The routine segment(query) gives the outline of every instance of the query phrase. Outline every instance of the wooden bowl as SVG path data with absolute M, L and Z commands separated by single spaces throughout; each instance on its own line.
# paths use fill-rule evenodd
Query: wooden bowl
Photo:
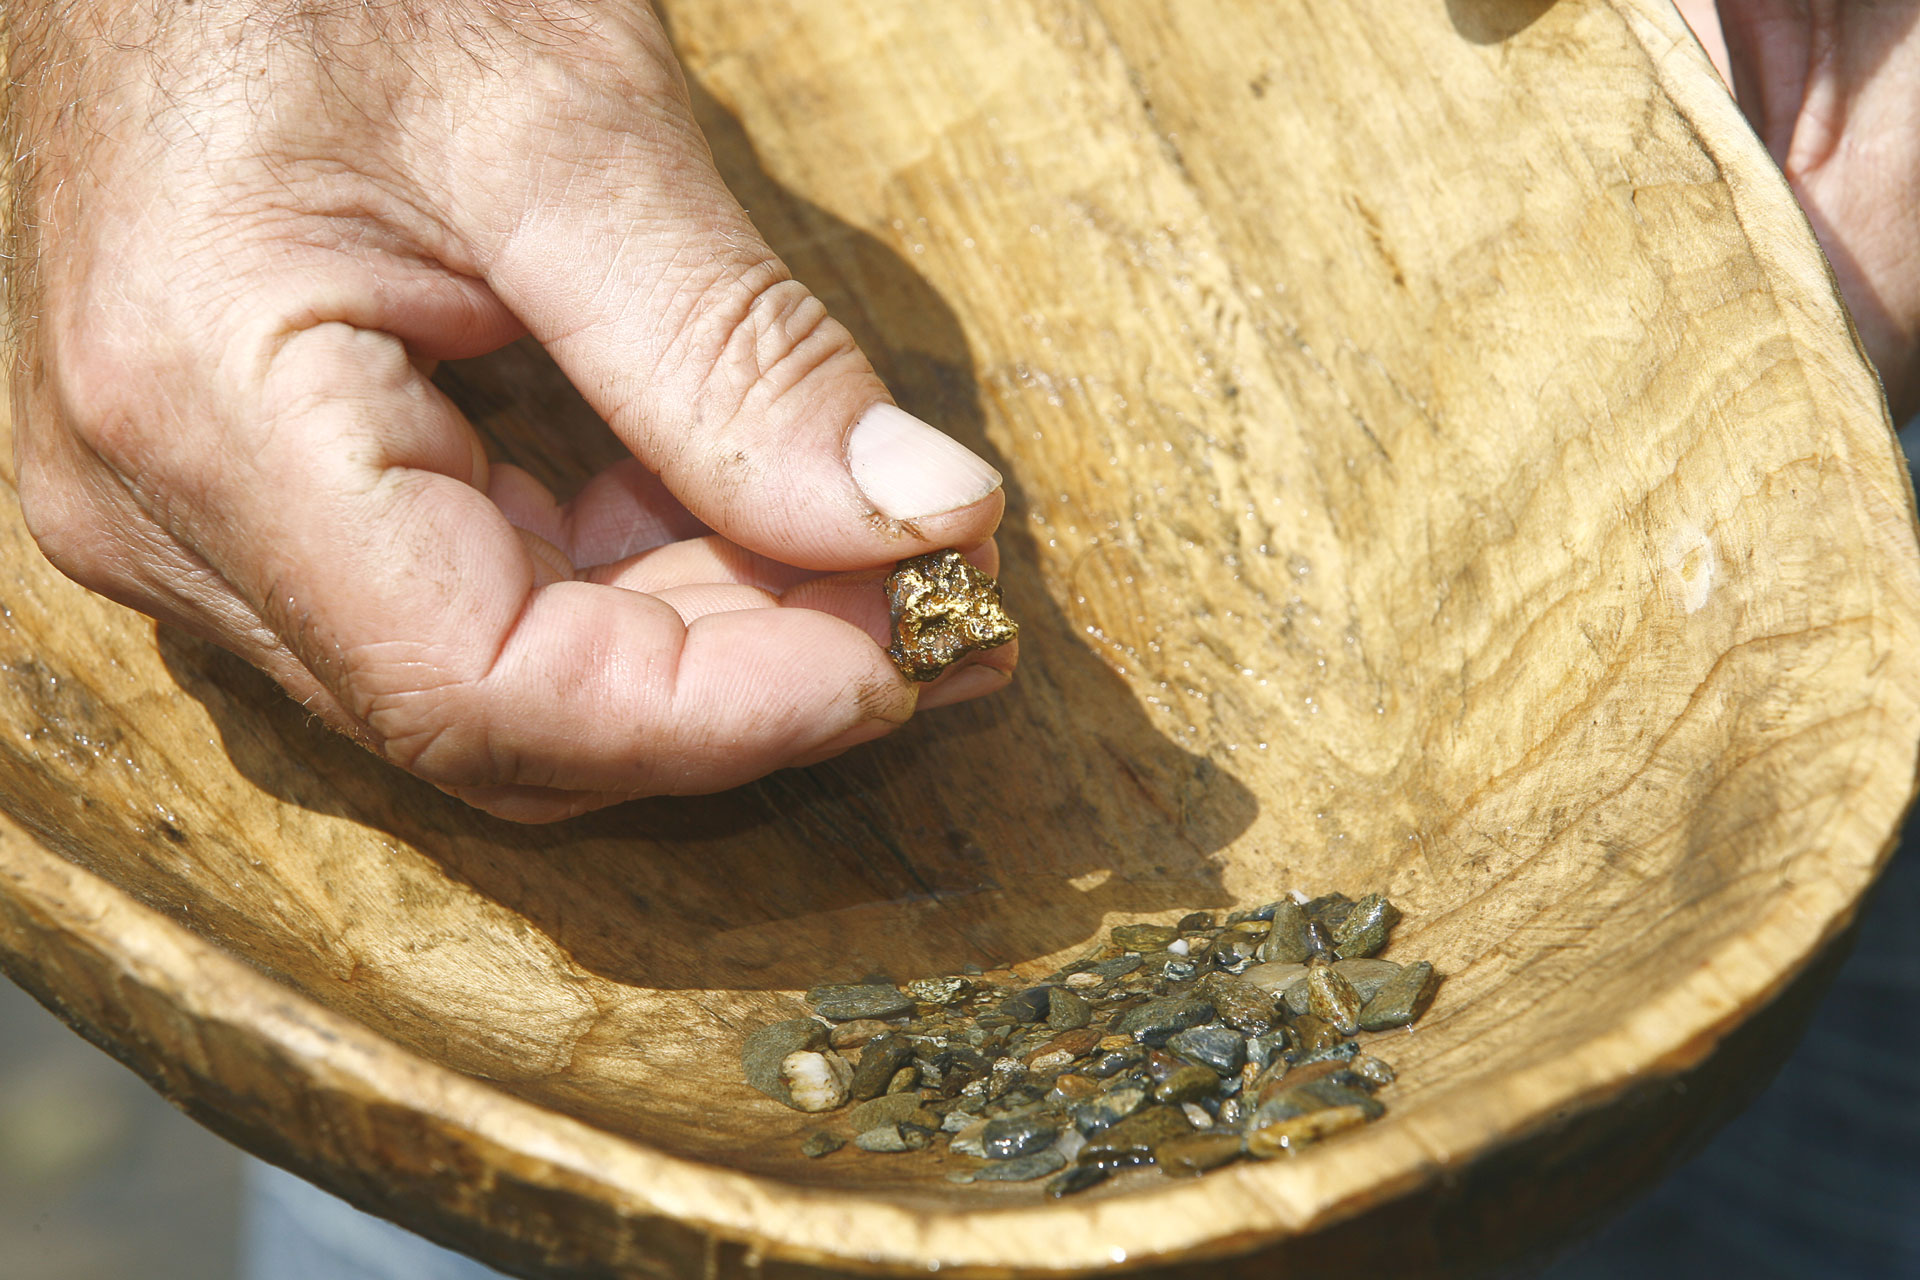
M 754 1269 L 1064 1273 L 1268 1252 L 1243 1270 L 1338 1256 L 1437 1272 L 1485 1266 L 1605 1210 L 1785 1049 L 1810 967 L 1847 924 L 1912 793 L 1920 718 L 1920 580 L 1911 491 L 1878 395 L 1806 223 L 1681 24 L 1655 0 L 1237 5 L 688 3 L 669 10 L 720 165 L 775 245 L 860 337 L 903 403 L 990 456 L 1008 476 L 1004 590 L 1026 629 L 1016 687 L 823 765 L 712 798 L 638 803 L 547 829 L 492 822 L 333 738 L 238 660 L 85 595 L 47 568 L 6 505 L 0 787 L 18 824 L 0 837 L 0 948 L 13 975 L 211 1126 L 364 1205 L 527 1275 L 712 1276 Z M 819 1125 L 748 1090 L 735 1057 L 746 1030 L 797 1011 L 796 989 L 881 968 L 902 979 L 974 963 L 1046 968 L 1117 922 L 1264 901 L 1290 889 L 1386 892 L 1408 912 L 1389 955 L 1430 957 L 1448 977 L 1429 1016 L 1389 1052 L 1401 1073 L 1386 1120 L 1298 1157 L 1175 1183 L 1148 1172 L 1057 1204 L 1030 1187 L 953 1186 L 934 1154 L 804 1161 L 797 1140 Z M 516 348 L 443 374 L 497 449 L 564 488 L 617 449 L 537 352 Z

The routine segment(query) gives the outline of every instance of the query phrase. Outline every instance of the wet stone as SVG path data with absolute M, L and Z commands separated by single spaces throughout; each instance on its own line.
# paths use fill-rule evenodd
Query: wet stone
M 856 1133 L 890 1124 L 913 1122 L 922 1110 L 921 1101 L 916 1094 L 905 1093 L 882 1096 L 853 1106 L 847 1117 L 849 1127 Z M 933 1127 L 940 1127 L 937 1118 Z
M 1087 1027 L 1092 1019 L 1093 1009 L 1089 1002 L 1072 989 L 1062 987 L 1051 990 L 1046 1017 L 1047 1025 L 1055 1030 L 1068 1031 Z
M 1063 980 L 1063 986 L 1077 990 L 1084 990 L 1101 986 L 1106 980 L 1099 974 L 1088 971 L 1067 974 Z
M 1078 1159 L 1083 1163 L 1117 1167 L 1151 1162 L 1153 1148 L 1167 1139 L 1192 1132 L 1192 1125 L 1177 1106 L 1155 1105 L 1135 1113 L 1107 1128 L 1090 1135 Z
M 1143 965 L 1143 957 L 1136 952 L 1096 963 L 1087 971 L 1107 980 L 1119 979 L 1133 973 Z
M 895 1075 L 908 1065 L 913 1055 L 913 1046 L 906 1036 L 888 1032 L 867 1042 L 852 1075 L 849 1093 L 854 1101 L 865 1101 L 885 1094 Z
M 1407 966 L 1381 987 L 1360 1012 L 1358 1023 L 1361 1028 L 1370 1031 L 1380 1031 L 1408 1025 L 1420 1015 L 1431 1000 L 1436 981 L 1432 965 L 1424 960 Z
M 1143 1055 L 1137 1047 L 1131 1046 L 1125 1049 L 1106 1051 L 1099 1054 L 1085 1067 L 1086 1074 L 1096 1079 L 1108 1079 L 1143 1063 Z
M 939 1006 L 949 1005 L 965 997 L 972 990 L 972 984 L 964 977 L 956 976 L 925 978 L 908 983 L 904 992 L 914 1000 L 922 1003 Z
M 1214 942 L 1209 952 L 1209 958 L 1215 968 L 1232 973 L 1242 972 L 1255 962 L 1259 940 L 1249 933 L 1237 930 L 1231 930 L 1220 935 Z
M 1295 1055 L 1303 1055 L 1325 1050 L 1330 1050 L 1339 1045 L 1344 1038 L 1336 1029 L 1320 1018 L 1311 1014 L 1306 1014 L 1294 1019 L 1289 1028 L 1289 1039 Z
M 1167 1048 L 1177 1055 L 1208 1068 L 1217 1075 L 1224 1076 L 1237 1072 L 1245 1060 L 1246 1042 L 1240 1034 L 1226 1027 L 1217 1025 L 1204 1025 L 1177 1032 L 1167 1040 Z
M 1250 967 L 1239 976 L 1242 981 L 1268 993 L 1270 997 L 1286 991 L 1305 977 L 1306 969 L 1304 963 L 1288 963 L 1274 962 Z
M 1276 1019 L 1275 1003 L 1271 994 L 1245 979 L 1217 972 L 1206 979 L 1204 989 L 1206 996 L 1215 1005 L 1216 1015 L 1222 1022 L 1247 1035 L 1261 1034 L 1271 1029 Z
M 900 1153 L 923 1148 L 928 1144 L 923 1138 L 917 1147 L 906 1126 L 884 1125 L 857 1134 L 853 1140 L 855 1148 L 872 1153 Z
M 916 1065 L 909 1063 L 895 1073 L 889 1082 L 885 1092 L 890 1095 L 915 1090 L 920 1081 L 920 1070 Z
M 1333 1134 L 1366 1123 L 1367 1117 L 1358 1107 L 1325 1109 L 1250 1128 L 1246 1140 L 1247 1154 L 1266 1159 L 1294 1153 Z
M 1190 1103 L 1212 1094 L 1220 1083 L 1217 1074 L 1208 1067 L 1197 1065 L 1189 1065 L 1177 1070 L 1155 1085 L 1152 1096 L 1159 1103 Z
M 812 1018 L 799 1018 L 772 1023 L 751 1033 L 743 1044 L 741 1057 L 744 1077 L 750 1086 L 788 1107 L 795 1106 L 781 1070 L 783 1061 L 794 1052 L 827 1048 L 827 1028 Z
M 813 992 L 808 993 L 818 1016 L 837 1022 L 870 1019 L 880 1020 L 914 1012 L 913 1000 L 893 986 L 877 986 L 836 987 L 820 999 L 813 1001 Z
M 1183 934 L 1208 929 L 1213 926 L 1213 918 L 1212 913 L 1201 911 L 1191 913 L 1181 918 L 1175 926 L 1178 932 Z
M 1128 1011 L 1115 1023 L 1116 1031 L 1132 1035 L 1141 1043 L 1156 1047 L 1165 1043 L 1169 1037 L 1179 1031 L 1211 1021 L 1214 1015 L 1214 1008 L 1207 1000 L 1191 997 L 1170 997 L 1147 1002 Z
M 1144 923 L 1115 925 L 1109 935 L 1114 945 L 1130 951 L 1148 952 L 1162 949 L 1179 937 L 1179 930 L 1172 926 Z
M 800 1148 L 802 1154 L 811 1159 L 817 1159 L 833 1153 L 845 1146 L 845 1139 L 828 1131 L 822 1130 L 814 1133 L 803 1142 Z
M 887 653 L 901 673 L 914 682 L 931 681 L 966 654 L 995 648 L 1015 639 L 1019 628 L 1004 611 L 999 584 L 969 563 L 958 550 L 948 549 L 902 560 L 888 576 L 885 586 L 890 612 L 892 642 Z
M 1068 1160 L 1062 1153 L 1049 1149 L 1038 1153 L 1007 1160 L 994 1162 L 972 1172 L 972 1181 L 994 1181 L 1017 1182 L 1032 1181 L 1058 1172 L 1066 1166 Z
M 1320 925 L 1330 933 L 1339 927 L 1353 908 L 1354 902 L 1343 893 L 1335 892 L 1311 899 L 1304 908 L 1309 921 Z
M 1371 1088 L 1381 1088 L 1394 1082 L 1396 1073 L 1390 1064 L 1379 1058 L 1364 1054 L 1359 1054 L 1351 1061 L 1351 1070 Z
M 1052 988 L 1045 986 L 1036 986 L 1021 991 L 1009 997 L 1000 1004 L 999 1011 L 1002 1015 L 1018 1023 L 1032 1023 L 1047 1018 Z
M 1309 965 L 1307 980 L 1309 1013 L 1330 1025 L 1342 1035 L 1352 1035 L 1358 1028 L 1358 1018 L 1362 1003 L 1356 991 L 1329 963 L 1317 962 Z
M 1236 1133 L 1199 1132 L 1165 1139 L 1153 1149 L 1154 1161 L 1166 1175 L 1174 1177 L 1199 1175 L 1240 1158 L 1245 1150 L 1242 1137 Z
M 1304 909 L 1289 899 L 1273 903 L 1272 928 L 1256 950 L 1256 959 L 1262 963 L 1301 963 L 1306 959 L 1308 952 L 1307 931 L 1308 921 Z
M 1123 1120 L 1137 1111 L 1145 1104 L 1148 1095 L 1145 1086 L 1129 1085 L 1110 1090 L 1090 1100 L 1071 1106 L 1068 1112 L 1072 1122 L 1081 1133 L 1089 1136 Z
M 1246 1063 L 1257 1068 L 1264 1068 L 1287 1049 L 1289 1041 L 1285 1031 L 1277 1029 L 1270 1033 L 1249 1037 L 1245 1043 Z
M 848 1099 L 853 1069 L 844 1058 L 830 1050 L 800 1050 L 787 1055 L 781 1062 L 780 1071 L 788 1105 L 804 1112 L 815 1113 L 834 1109 L 845 1104 Z
M 1328 1027 L 1315 1047 L 1304 1047 L 1288 1055 L 1294 1068 L 1302 1068 L 1325 1062 L 1347 1063 L 1357 1056 L 1358 1047 L 1355 1041 L 1339 1039 L 1337 1032 Z
M 1076 1164 L 1063 1172 L 1046 1186 L 1047 1193 L 1054 1198 L 1062 1198 L 1088 1189 L 1106 1180 L 1110 1175 L 1109 1171 L 1097 1166 Z
M 832 1027 L 829 1032 L 829 1046 L 837 1050 L 859 1048 L 877 1036 L 892 1032 L 895 1028 L 887 1022 L 871 1019 L 858 1019 Z
M 983 1152 L 987 1159 L 1002 1160 L 1031 1155 L 1052 1146 L 1060 1133 L 1060 1122 L 1052 1116 L 1029 1115 L 989 1121 L 982 1136 Z
M 1317 921 L 1310 921 L 1307 927 L 1307 956 L 1309 960 L 1318 957 L 1334 958 L 1334 950 L 1329 931 Z
M 1380 894 L 1369 894 L 1354 904 L 1343 920 L 1333 927 L 1333 941 L 1336 949 L 1343 958 L 1371 957 L 1384 946 L 1388 933 L 1401 918 L 1401 912 Z

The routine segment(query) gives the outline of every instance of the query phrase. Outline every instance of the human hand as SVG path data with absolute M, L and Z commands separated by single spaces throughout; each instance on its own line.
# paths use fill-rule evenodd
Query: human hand
M 1747 116 L 1788 178 L 1825 250 L 1869 356 L 1880 373 L 1896 423 L 1920 410 L 1920 193 L 1920 0 L 1680 0 L 1680 9 L 1715 58 Z
M 1013 645 L 916 689 L 889 664 L 878 566 L 943 546 L 964 546 L 991 573 L 1003 496 L 988 464 L 896 408 L 845 330 L 784 270 L 715 173 L 665 35 L 645 2 L 525 6 L 506 0 L 330 6 L 264 0 L 12 2 L 13 154 L 21 155 L 14 390 L 18 484 L 29 527 L 52 562 L 87 587 L 239 652 L 327 722 L 441 788 L 504 817 L 546 821 L 636 795 L 713 791 L 880 736 L 922 708 L 990 692 L 1011 678 Z M 634 453 L 561 504 L 525 471 L 488 462 L 470 425 L 428 378 L 434 361 L 486 353 L 530 331 Z

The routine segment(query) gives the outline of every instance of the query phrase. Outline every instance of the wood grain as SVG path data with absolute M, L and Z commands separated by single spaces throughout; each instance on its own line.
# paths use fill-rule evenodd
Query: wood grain
M 0 523 L 0 795 L 23 830 L 0 834 L 0 946 L 8 970 L 221 1131 L 357 1199 L 527 1274 L 688 1275 L 764 1267 L 1076 1272 L 1282 1247 L 1409 1202 L 1509 1154 L 1503 1185 L 1562 1176 L 1621 1132 L 1644 1083 L 1700 1068 L 1845 928 L 1912 794 L 1920 719 L 1920 569 L 1911 490 L 1879 398 L 1804 219 L 1674 14 L 1652 1 L 1146 5 L 1067 0 L 821 6 L 686 2 L 666 6 L 717 160 L 771 242 L 858 336 L 903 404 L 987 455 L 1009 478 L 1003 586 L 1024 631 L 1017 685 L 836 762 L 707 799 L 637 803 L 546 830 L 480 817 L 327 734 L 243 663 L 80 592 L 39 559 L 6 492 Z M 1391 1053 L 1401 1073 L 1387 1120 L 1305 1157 L 1171 1185 L 1148 1174 L 1058 1206 L 1023 1188 L 952 1187 L 934 1156 L 803 1161 L 794 1140 L 814 1126 L 739 1082 L 732 1046 L 811 982 L 883 969 L 902 979 L 969 963 L 1048 966 L 1115 921 L 1261 901 L 1290 888 L 1386 892 L 1408 912 L 1390 955 L 1430 957 L 1449 978 L 1429 1017 Z M 441 373 L 495 450 L 564 489 L 612 455 L 612 440 L 535 350 L 519 347 Z M 1429 1218 L 1412 1217 L 1400 1253 L 1430 1269 L 1489 1261 L 1507 1247 L 1492 1237 L 1436 1254 Z M 1585 1115 L 1581 1143 L 1544 1160 L 1539 1135 Z

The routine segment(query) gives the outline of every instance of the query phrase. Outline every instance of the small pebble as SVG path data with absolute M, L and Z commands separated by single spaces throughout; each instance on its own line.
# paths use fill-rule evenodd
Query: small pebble
M 867 1042 L 861 1052 L 859 1063 L 852 1073 L 849 1091 L 852 1100 L 864 1101 L 878 1097 L 887 1092 L 892 1079 L 912 1060 L 914 1046 L 907 1036 L 889 1031 Z
M 982 1135 L 982 1150 L 988 1159 L 1002 1160 L 1031 1155 L 1052 1146 L 1060 1134 L 1060 1125 L 1051 1119 L 1032 1115 L 989 1121 Z
M 859 1104 L 852 1108 L 847 1117 L 849 1126 L 856 1133 L 890 1124 L 896 1124 L 914 1121 L 922 1109 L 921 1099 L 914 1093 L 885 1095 Z M 940 1127 L 937 1122 L 933 1127 Z
M 828 1039 L 830 1047 L 839 1050 L 861 1047 L 877 1036 L 896 1030 L 889 1022 L 873 1019 L 858 1019 L 842 1023 L 830 1029 Z
M 1162 1045 L 1174 1033 L 1212 1020 L 1215 1008 L 1206 1000 L 1193 997 L 1172 997 L 1147 1002 L 1128 1011 L 1115 1024 L 1116 1031 L 1131 1034 L 1141 1043 L 1153 1046 Z
M 1069 1031 L 1087 1027 L 1092 1019 L 1093 1007 L 1075 991 L 1064 988 L 1053 988 L 1050 994 L 1046 1016 L 1047 1025 L 1054 1030 Z
M 1310 963 L 1307 976 L 1309 1013 L 1333 1027 L 1343 1036 L 1351 1035 L 1359 1029 L 1358 1018 L 1363 1003 L 1354 988 L 1328 962 Z
M 818 988 L 808 994 L 818 1016 L 837 1022 L 870 1019 L 885 1019 L 913 1012 L 915 1004 L 910 997 L 892 986 L 873 985 Z M 816 991 L 827 993 L 817 1000 L 812 999 Z
M 1067 1158 L 1057 1151 L 1049 1149 L 1031 1155 L 996 1162 L 972 1171 L 972 1181 L 998 1181 L 1021 1182 L 1034 1180 L 1058 1172 L 1067 1165 Z
M 943 977 L 918 979 L 907 984 L 905 993 L 917 1002 L 942 1006 L 951 1004 L 965 997 L 972 989 L 972 983 L 962 976 Z
M 900 1126 L 890 1124 L 859 1133 L 853 1140 L 854 1146 L 860 1150 L 877 1153 L 900 1153 L 915 1149 L 910 1145 Z
M 1248 1154 L 1265 1159 L 1296 1153 L 1302 1148 L 1340 1131 L 1365 1123 L 1368 1117 L 1357 1107 L 1319 1110 L 1250 1129 L 1246 1137 L 1246 1147 Z
M 741 1052 L 743 1075 L 750 1086 L 789 1107 L 795 1106 L 782 1072 L 782 1064 L 789 1055 L 797 1051 L 825 1049 L 828 1043 L 826 1027 L 810 1017 L 776 1022 L 757 1029 L 747 1037 Z
M 800 1149 L 803 1155 L 809 1158 L 816 1159 L 833 1153 L 845 1146 L 845 1139 L 828 1131 L 822 1130 L 814 1133 L 803 1142 Z
M 1215 1023 L 1191 1028 L 1176 1033 L 1167 1039 L 1167 1048 L 1182 1057 L 1211 1069 L 1218 1076 L 1233 1075 L 1246 1060 L 1246 1038 L 1229 1028 Z
M 782 1060 L 780 1070 L 790 1105 L 799 1111 L 815 1113 L 834 1109 L 848 1102 L 853 1069 L 844 1058 L 830 1050 L 801 1050 L 789 1054 Z
M 1165 1139 L 1191 1132 L 1193 1127 L 1177 1106 L 1155 1105 L 1135 1113 L 1109 1127 L 1088 1135 L 1088 1141 L 1079 1158 L 1080 1162 L 1118 1167 L 1151 1162 L 1153 1148 Z
M 916 1065 L 909 1063 L 894 1074 L 887 1086 L 886 1092 L 889 1096 L 914 1090 L 920 1082 L 920 1070 Z
M 1241 1135 L 1228 1133 L 1206 1132 L 1176 1136 L 1162 1141 L 1153 1150 L 1155 1162 L 1167 1176 L 1174 1177 L 1198 1175 L 1239 1159 L 1246 1151 Z
M 1307 930 L 1308 922 L 1304 909 L 1289 899 L 1273 904 L 1272 929 L 1256 950 L 1256 959 L 1263 963 L 1302 963 L 1307 958 L 1308 950 Z
M 1380 1031 L 1408 1025 L 1421 1014 L 1432 997 L 1436 982 L 1432 965 L 1424 960 L 1407 966 L 1381 987 L 1360 1012 L 1359 1027 L 1369 1031 Z
M 1054 1198 L 1061 1198 L 1086 1190 L 1106 1180 L 1110 1175 L 1108 1170 L 1097 1166 L 1076 1164 L 1063 1172 L 1046 1186 L 1047 1193 Z
M 999 1007 L 999 1013 L 1019 1023 L 1032 1023 L 1044 1019 L 1048 1013 L 1052 988 L 1045 986 L 1035 986 L 1019 992 L 1003 1001 Z
M 1218 1075 L 1208 1067 L 1190 1064 L 1177 1070 L 1154 1086 L 1153 1097 L 1159 1103 L 1181 1103 L 1192 1102 L 1215 1091 L 1219 1083 Z
M 1359 1053 L 1352 1061 L 1350 1065 L 1353 1072 L 1369 1085 L 1375 1088 L 1383 1087 L 1392 1083 L 1397 1076 L 1390 1064 L 1379 1058 Z
M 1369 894 L 1354 904 L 1343 920 L 1333 926 L 1333 942 L 1341 957 L 1350 958 L 1372 956 L 1384 946 L 1388 933 L 1401 918 L 1401 912 L 1380 894 Z
M 1213 923 L 1213 916 L 1207 912 L 1193 912 L 1181 918 L 1175 926 L 1178 932 L 1184 934 L 1212 928 Z
M 1064 986 L 1078 990 L 1101 986 L 1105 980 L 1099 974 L 1091 972 L 1079 972 L 1068 975 L 1064 980 Z
M 1179 931 L 1176 927 L 1144 923 L 1116 925 L 1110 932 L 1110 938 L 1115 946 L 1132 951 L 1159 950 L 1179 938 Z
M 1088 1101 L 1070 1106 L 1069 1115 L 1076 1128 L 1085 1135 L 1090 1135 L 1117 1123 L 1138 1111 L 1146 1102 L 1149 1093 L 1144 1086 L 1135 1084 L 1116 1087 Z

